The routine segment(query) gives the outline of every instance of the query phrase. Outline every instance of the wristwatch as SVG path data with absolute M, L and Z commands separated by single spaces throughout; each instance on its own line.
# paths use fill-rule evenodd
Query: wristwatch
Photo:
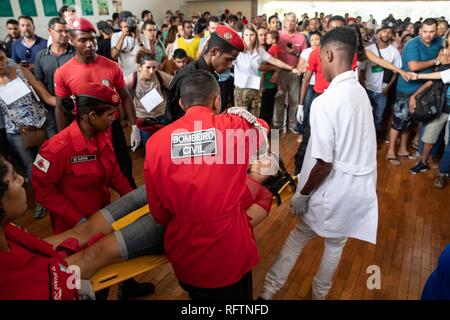
M 439 58 L 436 58 L 434 61 L 434 65 L 436 66 L 440 65 L 441 62 L 440 62 Z

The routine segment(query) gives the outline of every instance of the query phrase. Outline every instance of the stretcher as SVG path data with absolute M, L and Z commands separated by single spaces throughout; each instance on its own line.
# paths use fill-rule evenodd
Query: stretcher
M 125 261 L 123 261 L 106 266 L 99 270 L 91 279 L 92 284 L 95 292 L 105 289 L 141 274 L 157 268 L 167 263 L 168 261 L 164 255 L 147 255 Z M 136 210 L 122 218 L 112 224 L 113 230 L 119 230 L 122 228 L 135 221 L 144 215 L 149 213 L 149 206 L 146 205 L 141 208 Z M 278 197 L 273 196 L 272 209 L 289 200 L 295 191 L 295 185 L 290 182 L 286 182 L 279 190 L 279 198 L 281 199 L 281 204 L 277 198 Z M 295 182 L 297 177 L 292 177 Z

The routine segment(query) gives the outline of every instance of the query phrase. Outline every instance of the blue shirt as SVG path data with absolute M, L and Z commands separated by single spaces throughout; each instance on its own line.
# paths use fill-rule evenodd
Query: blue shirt
M 12 58 L 16 63 L 20 63 L 20 62 L 25 60 L 30 64 L 34 64 L 36 55 L 40 50 L 47 48 L 47 40 L 43 39 L 36 35 L 36 39 L 33 45 L 29 48 L 25 46 L 23 42 L 23 37 L 14 42 L 12 46 Z
M 430 60 L 435 59 L 438 55 L 439 51 L 441 47 L 442 40 L 440 37 L 436 37 L 433 41 L 430 46 L 426 46 L 421 40 L 422 39 L 418 36 L 408 42 L 403 50 L 402 55 L 402 69 L 406 71 L 411 71 L 408 66 L 408 62 L 415 61 L 421 62 Z M 417 91 L 421 87 L 425 81 L 412 81 L 406 82 L 402 77 L 398 77 L 397 87 L 397 91 L 406 95 L 410 95 Z M 420 73 L 429 73 L 434 71 L 434 66 L 427 69 L 421 70 Z

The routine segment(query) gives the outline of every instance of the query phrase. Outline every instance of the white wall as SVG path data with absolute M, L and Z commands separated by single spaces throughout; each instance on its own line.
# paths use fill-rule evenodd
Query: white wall
M 224 9 L 229 9 L 232 13 L 236 13 L 237 11 L 241 11 L 246 18 L 251 18 L 251 0 L 231 1 L 222 1 L 200 0 L 186 0 L 186 12 L 187 18 L 190 18 L 193 14 L 198 12 L 202 13 L 208 11 L 213 15 L 219 16 L 226 10 Z
M 141 11 L 145 9 L 151 10 L 158 25 L 161 23 L 167 10 L 172 10 L 173 12 L 178 9 L 184 12 L 186 11 L 185 2 L 184 0 L 122 0 L 122 9 L 131 11 L 140 18 Z M 43 7 L 42 0 L 35 0 L 35 3 L 38 17 L 32 17 L 35 23 L 37 34 L 42 37 L 47 38 L 48 34 L 47 29 L 47 23 L 51 17 L 45 17 Z M 109 9 L 109 16 L 98 16 L 97 0 L 93 0 L 94 16 L 87 16 L 89 20 L 95 23 L 101 20 L 105 20 L 111 17 L 114 11 L 112 0 L 107 0 Z M 6 35 L 6 21 L 13 17 L 0 17 L 0 39 L 3 39 Z M 15 0 L 10 0 L 15 19 L 22 14 L 19 5 L 19 1 Z M 77 11 L 81 14 L 81 0 L 75 0 Z M 62 5 L 62 0 L 56 0 L 58 10 Z

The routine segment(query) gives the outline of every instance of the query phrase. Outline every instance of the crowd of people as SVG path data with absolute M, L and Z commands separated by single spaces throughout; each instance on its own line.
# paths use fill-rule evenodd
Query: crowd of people
M 32 17 L 24 16 L 6 21 L 8 35 L 0 45 L 0 180 L 0 267 L 5 281 L 0 282 L 0 298 L 94 298 L 89 282 L 80 290 L 49 286 L 53 277 L 68 278 L 67 265 L 80 265 L 83 279 L 88 280 L 101 266 L 145 254 L 166 254 L 182 287 L 193 300 L 253 299 L 251 269 L 260 261 L 252 228 L 269 214 L 273 196 L 264 186 L 263 161 L 249 161 L 257 150 L 245 147 L 245 161 L 228 165 L 221 163 L 178 163 L 175 159 L 217 159 L 240 149 L 239 141 L 219 141 L 228 129 L 257 132 L 244 138 L 246 143 L 262 148 L 261 138 L 272 128 L 297 135 L 298 148 L 294 159 L 300 183 L 292 200 L 293 210 L 300 218 L 266 277 L 260 299 L 271 299 L 284 284 L 303 247 L 316 235 L 325 237 L 325 249 L 320 268 L 313 282 L 312 298 L 325 300 L 348 237 L 375 243 L 377 230 L 376 163 L 377 144 L 389 143 L 386 159 L 391 165 L 402 165 L 401 158 L 418 159 L 409 172 L 415 174 L 439 167 L 433 187 L 445 188 L 450 166 L 450 70 L 450 30 L 446 18 L 397 19 L 390 15 L 379 23 L 371 16 L 366 22 L 360 16 L 313 14 L 259 15 L 249 20 L 239 12 L 212 16 L 208 11 L 186 19 L 183 13 L 168 10 L 161 24 L 156 23 L 150 10 L 142 11 L 140 18 L 128 11 L 113 14 L 112 19 L 98 22 L 96 27 L 71 6 L 63 6 L 48 23 L 48 35 L 37 36 Z M 27 209 L 23 183 L 31 184 L 36 205 L 33 218 L 39 219 L 49 212 L 53 236 L 40 240 L 10 223 Z M 16 282 L 15 262 L 19 257 L 41 272 L 36 289 L 27 295 Z M 130 132 L 131 152 L 143 146 L 145 185 L 138 187 L 133 177 L 133 165 L 124 131 Z M 111 223 L 149 202 L 151 213 L 121 230 L 112 232 Z M 122 284 L 123 298 L 152 293 L 154 285 L 130 280 Z M 448 283 L 437 284 L 436 274 L 427 288 L 438 286 L 442 296 L 449 293 Z M 111 204 L 109 187 L 123 197 Z M 344 193 L 352 194 L 353 200 L 344 204 Z M 427 110 L 426 120 L 417 110 Z M 434 297 L 430 288 L 426 298 Z M 178 130 L 188 130 L 183 136 Z

